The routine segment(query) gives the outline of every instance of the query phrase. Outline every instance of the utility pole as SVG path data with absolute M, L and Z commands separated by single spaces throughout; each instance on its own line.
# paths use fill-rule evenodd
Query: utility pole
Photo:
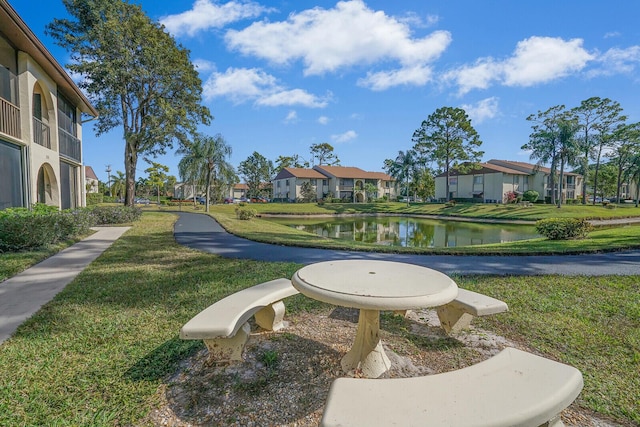
M 108 183 L 107 185 L 109 193 L 109 196 L 112 196 L 110 181 L 111 165 L 109 164 L 110 165 L 106 165 L 106 171 L 108 174 Z

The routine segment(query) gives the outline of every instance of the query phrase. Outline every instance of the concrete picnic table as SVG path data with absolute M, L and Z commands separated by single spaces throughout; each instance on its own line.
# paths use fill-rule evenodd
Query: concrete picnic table
M 342 369 L 347 373 L 352 374 L 356 373 L 369 378 L 377 378 L 390 368 L 391 363 L 384 351 L 379 335 L 379 313 L 383 310 L 399 311 L 444 305 L 455 299 L 458 293 L 458 288 L 455 282 L 444 274 L 426 267 L 398 262 L 370 260 L 341 260 L 322 262 L 308 265 L 297 271 L 292 278 L 292 285 L 303 294 L 314 299 L 336 305 L 360 309 L 356 336 L 352 347 L 341 361 Z

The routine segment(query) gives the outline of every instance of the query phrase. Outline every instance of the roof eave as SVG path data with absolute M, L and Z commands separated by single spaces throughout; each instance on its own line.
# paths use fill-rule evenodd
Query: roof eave
M 0 27 L 3 33 L 7 35 L 16 48 L 29 54 L 44 70 L 47 74 L 53 78 L 57 85 L 63 89 L 64 94 L 80 108 L 81 112 L 97 118 L 99 114 L 88 99 L 74 82 L 64 69 L 36 36 L 12 7 L 4 0 L 0 0 L 0 7 L 3 12 L 0 16 Z

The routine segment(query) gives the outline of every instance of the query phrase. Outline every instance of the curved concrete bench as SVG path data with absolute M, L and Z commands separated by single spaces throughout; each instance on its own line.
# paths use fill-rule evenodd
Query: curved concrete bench
M 321 423 L 324 427 L 341 426 L 403 426 L 498 427 L 517 426 L 521 427 L 562 426 L 559 414 L 575 400 L 583 386 L 582 374 L 576 368 L 512 348 L 506 348 L 494 357 L 467 368 L 441 374 L 413 378 L 379 379 L 338 378 L 331 386 Z
M 441 325 L 446 333 L 456 333 L 469 327 L 473 317 L 490 315 L 508 311 L 508 307 L 506 303 L 492 297 L 475 292 L 459 288 L 457 298 L 443 306 L 438 307 L 437 312 Z
M 248 321 L 254 315 L 257 324 L 264 329 L 274 331 L 284 327 L 284 321 L 285 307 L 282 299 L 299 293 L 292 285 L 290 279 L 280 278 L 244 289 L 228 296 L 210 306 L 198 314 L 183 326 L 180 331 L 180 338 L 188 340 L 202 339 L 208 347 L 210 360 L 217 362 L 222 362 L 242 360 L 242 353 L 250 332 Z

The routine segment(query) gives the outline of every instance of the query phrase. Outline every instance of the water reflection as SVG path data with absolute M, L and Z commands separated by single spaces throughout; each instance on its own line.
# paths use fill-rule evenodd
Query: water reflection
M 353 217 L 336 219 L 318 218 L 311 219 L 295 218 L 267 218 L 272 221 L 325 237 L 356 241 L 381 245 L 423 248 L 446 247 L 456 247 L 485 244 L 510 242 L 540 237 L 533 226 L 460 222 L 435 220 L 412 217 L 396 217 L 381 216 L 377 217 Z

